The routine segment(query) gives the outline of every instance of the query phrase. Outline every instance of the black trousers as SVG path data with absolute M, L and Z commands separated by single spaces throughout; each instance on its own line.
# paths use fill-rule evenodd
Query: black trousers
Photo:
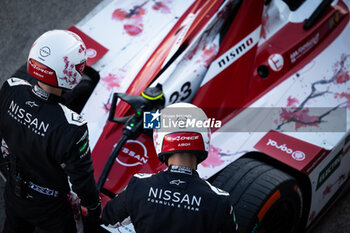
M 72 209 L 67 199 L 63 198 L 60 199 L 56 198 L 40 200 L 26 200 L 16 197 L 10 188 L 6 186 L 5 197 L 5 206 L 6 218 L 3 233 L 50 233 L 75 233 L 77 232 Z

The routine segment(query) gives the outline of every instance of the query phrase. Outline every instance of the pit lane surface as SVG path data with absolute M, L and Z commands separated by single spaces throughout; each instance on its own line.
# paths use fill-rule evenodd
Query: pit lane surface
M 62 0 L 58 1 L 50 0 L 45 1 L 39 0 L 34 0 L 30 1 L 24 0 L 1 0 L 0 15 L 0 86 L 17 69 L 25 62 L 32 44 L 36 38 L 46 31 L 52 29 L 65 29 L 78 22 L 100 2 L 100 0 L 90 0 L 86 1 L 76 0 Z M 312 233 L 346 233 L 350 232 L 350 192 L 346 193 L 321 220 L 318 224 L 312 231 Z M 2 230 L 5 217 L 3 196 L 4 182 L 0 177 L 0 231 Z

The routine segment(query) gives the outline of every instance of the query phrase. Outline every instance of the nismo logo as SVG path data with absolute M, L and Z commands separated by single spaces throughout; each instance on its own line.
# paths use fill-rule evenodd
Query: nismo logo
M 253 44 L 254 40 L 251 36 L 244 41 L 241 42 L 229 50 L 223 57 L 221 55 L 221 60 L 218 60 L 218 66 L 221 68 L 232 63 L 237 58 L 242 54 L 244 54 L 248 48 L 250 48 Z
M 201 85 L 202 86 L 204 85 L 232 64 L 245 54 L 257 44 L 259 40 L 260 30 L 261 30 L 261 26 L 259 26 L 253 31 L 240 41 L 234 45 L 219 57 L 212 62 L 206 75 Z

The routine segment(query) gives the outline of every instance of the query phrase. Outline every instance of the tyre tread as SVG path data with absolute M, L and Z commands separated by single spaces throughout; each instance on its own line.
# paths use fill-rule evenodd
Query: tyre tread
M 250 158 L 242 157 L 229 165 L 219 174 L 213 182 L 213 185 L 226 191 L 231 194 L 230 198 L 235 211 L 236 216 L 239 222 L 240 228 L 239 232 L 246 233 L 249 228 L 256 219 L 257 214 L 263 205 L 272 194 L 276 191 L 276 187 L 287 181 L 292 180 L 296 182 L 294 178 L 287 174 L 263 162 Z

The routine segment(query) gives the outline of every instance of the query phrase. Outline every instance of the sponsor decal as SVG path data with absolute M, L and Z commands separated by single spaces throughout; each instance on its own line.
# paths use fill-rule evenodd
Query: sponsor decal
M 41 77 L 44 78 L 44 75 L 53 75 L 54 73 L 55 72 L 51 70 L 44 66 L 32 59 L 30 59 L 29 62 L 30 67 L 32 67 L 36 73 L 37 74 Z
M 96 50 L 92 48 L 88 48 L 86 51 L 88 59 L 89 58 L 95 58 L 97 54 L 97 51 Z
M 229 53 L 223 54 L 226 56 L 222 57 L 222 56 L 220 57 L 221 59 L 217 61 L 216 61 L 219 67 L 222 68 L 231 64 L 239 57 L 246 52 L 251 45 L 253 45 L 254 40 L 253 39 L 252 37 L 249 37 L 235 46 L 229 50 Z
M 301 161 L 305 159 L 305 153 L 301 151 L 296 151 L 292 153 L 292 157 L 296 160 Z
M 31 113 L 27 112 L 24 108 L 20 107 L 14 100 L 12 100 L 9 106 L 8 111 L 9 116 L 13 118 L 14 120 L 30 129 L 36 134 L 44 137 L 49 127 L 49 123 L 42 121 L 38 118 L 34 117 Z
M 270 55 L 268 59 L 268 63 L 271 69 L 275 71 L 279 71 L 282 70 L 282 69 L 284 65 L 284 60 L 282 56 L 283 55 L 277 54 L 274 54 Z
M 40 54 L 40 56 L 45 57 L 46 57 L 50 56 L 51 52 L 50 48 L 46 46 L 44 47 L 42 47 L 39 52 Z
M 147 163 L 149 158 L 148 158 L 146 146 L 142 143 L 136 140 L 128 140 L 122 149 L 120 153 L 122 156 L 118 156 L 116 159 L 117 162 L 122 165 L 128 167 L 143 165 Z
M 188 132 L 183 132 L 181 133 L 173 133 L 165 136 L 163 142 L 162 148 L 166 151 L 187 150 L 205 150 L 202 136 L 198 133 Z M 183 135 L 186 134 L 186 136 Z
M 213 78 L 236 61 L 245 54 L 257 44 L 259 40 L 261 26 L 259 26 L 252 32 L 219 57 L 212 62 L 208 71 L 201 85 L 202 86 Z
M 269 139 L 269 140 L 266 144 L 267 146 L 271 146 L 286 153 L 287 154 L 291 155 L 293 159 L 298 160 L 296 161 L 301 161 L 305 159 L 305 153 L 301 151 L 294 151 L 286 146 L 286 144 L 278 145 L 277 142 L 271 139 Z
M 57 83 L 56 74 L 53 70 L 37 61 L 32 59 L 29 59 L 28 66 L 28 72 L 34 74 L 35 74 L 38 79 L 43 81 L 48 84 L 55 86 L 57 86 Z
M 38 105 L 33 101 L 27 101 L 24 103 L 32 108 L 33 107 L 39 107 L 39 105 Z
M 177 192 L 172 190 L 157 188 L 150 187 L 147 201 L 156 204 L 163 205 L 175 208 L 180 208 L 192 211 L 198 212 L 200 209 L 201 201 L 202 197 L 185 193 Z
M 327 165 L 323 168 L 319 174 L 317 184 L 316 190 L 318 190 L 325 182 L 334 172 L 340 165 L 341 161 L 341 157 L 342 149 Z
M 199 138 L 199 136 L 177 136 L 173 137 L 170 135 L 167 136 L 167 140 L 168 140 L 172 142 L 176 141 L 191 140 L 198 140 Z
M 290 54 L 290 59 L 292 63 L 296 62 L 297 58 L 298 59 L 314 47 L 319 41 L 319 33 L 315 33 L 317 34 L 313 36 L 313 37 L 304 44 Z
M 314 169 L 318 163 L 322 161 L 327 153 L 323 148 L 314 145 L 298 139 L 277 131 L 271 130 L 263 137 L 260 140 L 254 147 L 255 148 L 265 154 L 289 166 L 306 174 L 310 174 Z
M 173 180 L 168 183 L 170 184 L 179 186 L 181 184 L 185 184 L 186 182 L 187 181 L 183 181 L 179 179 L 175 180 Z

